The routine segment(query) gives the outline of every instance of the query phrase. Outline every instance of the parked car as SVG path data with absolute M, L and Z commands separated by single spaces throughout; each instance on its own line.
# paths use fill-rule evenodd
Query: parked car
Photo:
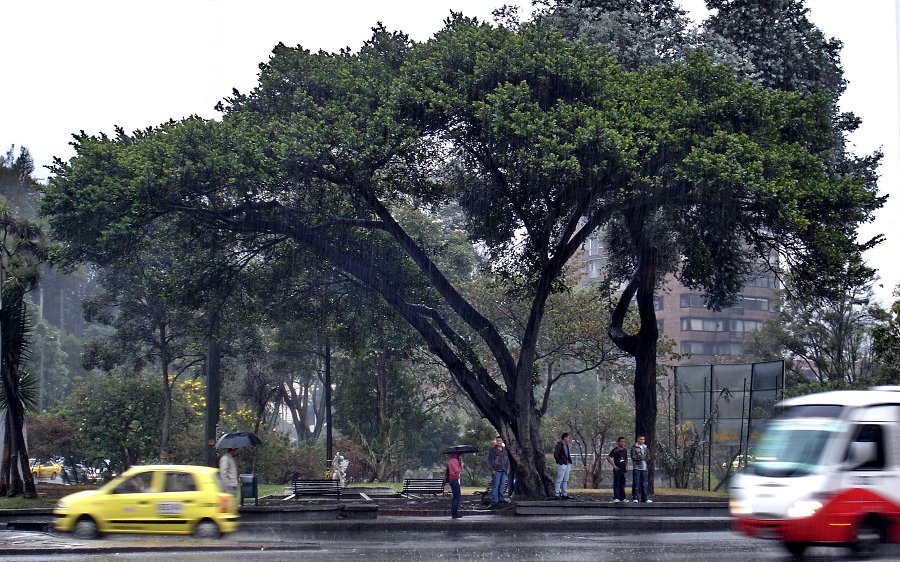
M 38 478 L 44 478 L 55 479 L 62 473 L 62 469 L 61 465 L 52 460 L 44 461 L 39 461 L 34 458 L 31 462 L 31 471 L 34 476 Z
M 99 489 L 79 492 L 62 498 L 54 509 L 54 529 L 61 532 L 71 532 L 79 539 L 93 538 L 105 533 L 193 534 L 199 538 L 216 538 L 237 529 L 237 500 L 234 495 L 225 491 L 216 468 L 188 465 L 134 466 Z

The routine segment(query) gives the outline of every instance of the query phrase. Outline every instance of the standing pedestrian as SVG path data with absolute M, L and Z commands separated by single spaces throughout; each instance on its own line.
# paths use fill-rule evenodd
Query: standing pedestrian
M 220 473 L 223 484 L 227 491 L 233 494 L 236 493 L 238 482 L 238 473 L 237 464 L 234 457 L 238 454 L 239 449 L 235 448 L 231 448 L 221 455 L 219 465 Z
M 645 436 L 639 435 L 631 450 L 631 455 L 633 471 L 632 490 L 632 501 L 653 503 L 648 494 L 649 490 L 647 461 L 648 457 L 648 448 L 645 442 Z
M 625 494 L 625 487 L 628 452 L 625 447 L 625 437 L 618 437 L 616 447 L 612 449 L 607 458 L 608 463 L 613 467 L 613 483 L 614 503 L 627 502 Z
M 454 520 L 463 516 L 459 513 L 459 509 L 461 502 L 461 496 L 460 477 L 461 471 L 464 467 L 464 463 L 461 461 L 459 453 L 453 452 L 450 456 L 447 467 L 448 473 L 448 481 L 450 485 L 452 493 L 451 506 L 451 515 Z
M 509 501 L 504 498 L 504 488 L 506 480 L 510 467 L 508 455 L 504 445 L 503 439 L 499 434 L 495 438 L 495 445 L 490 450 L 488 456 L 488 467 L 492 474 L 491 495 L 491 504 L 503 503 Z
M 572 462 L 569 445 L 569 433 L 563 432 L 560 439 L 556 444 L 554 450 L 554 457 L 557 467 L 557 473 L 555 483 L 555 497 L 558 499 L 569 499 L 567 492 L 567 488 Z

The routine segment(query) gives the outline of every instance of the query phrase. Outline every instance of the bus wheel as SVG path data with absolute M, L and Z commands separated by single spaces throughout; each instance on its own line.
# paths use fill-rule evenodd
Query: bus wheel
M 788 552 L 794 556 L 801 557 L 807 548 L 809 543 L 803 542 L 785 542 L 784 545 Z
M 874 515 L 869 515 L 862 519 L 855 529 L 854 539 L 850 546 L 851 550 L 857 555 L 866 556 L 874 554 L 882 541 L 882 534 L 883 526 L 879 517 Z

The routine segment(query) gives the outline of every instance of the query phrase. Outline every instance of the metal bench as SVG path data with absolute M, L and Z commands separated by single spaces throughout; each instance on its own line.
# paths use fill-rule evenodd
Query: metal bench
M 401 494 L 431 494 L 435 495 L 444 493 L 445 489 L 445 484 L 443 479 L 405 479 L 403 488 Z
M 293 494 L 284 499 L 292 499 L 298 497 L 334 497 L 340 500 L 341 492 L 340 480 L 292 480 L 292 487 Z

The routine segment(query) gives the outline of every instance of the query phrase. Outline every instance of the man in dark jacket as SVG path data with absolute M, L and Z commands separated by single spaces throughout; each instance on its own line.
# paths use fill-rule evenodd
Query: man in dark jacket
M 567 486 L 569 478 L 572 461 L 569 446 L 569 433 L 562 433 L 561 438 L 556 444 L 554 450 L 554 457 L 557 467 L 557 473 L 555 483 L 555 497 L 558 499 L 569 499 L 567 492 Z
M 617 444 L 610 452 L 607 458 L 608 463 L 612 466 L 613 472 L 613 483 L 614 503 L 624 502 L 628 501 L 625 496 L 625 485 L 626 477 L 625 473 L 627 466 L 628 452 L 625 447 L 625 437 L 618 437 Z
M 491 503 L 495 504 L 509 501 L 504 498 L 504 489 L 507 475 L 510 469 L 508 454 L 505 448 L 503 440 L 501 436 L 497 435 L 495 439 L 495 446 L 490 449 L 488 456 L 488 467 L 492 474 L 491 495 Z

